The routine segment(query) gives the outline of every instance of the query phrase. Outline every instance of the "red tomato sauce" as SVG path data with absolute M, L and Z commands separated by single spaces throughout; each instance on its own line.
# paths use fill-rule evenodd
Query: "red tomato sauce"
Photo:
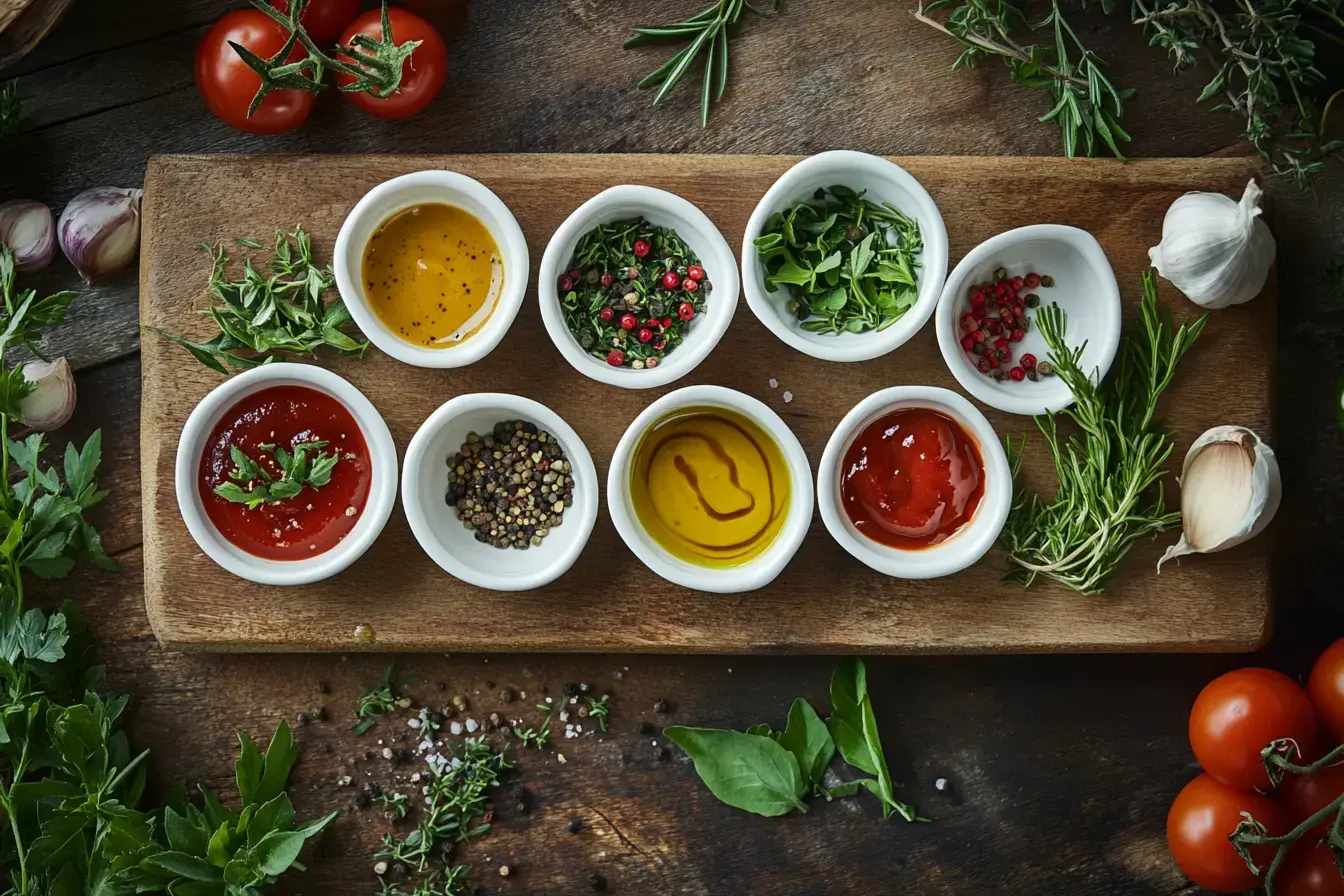
M 318 555 L 337 545 L 354 527 L 365 507 L 371 484 L 371 462 L 366 442 L 354 418 L 336 398 L 305 386 L 273 386 L 246 397 L 226 411 L 210 435 L 199 466 L 199 490 L 206 513 L 221 534 L 235 546 L 258 557 L 273 560 L 297 560 Z M 320 440 L 330 443 L 322 451 L 341 453 L 328 483 L 316 489 L 307 484 L 295 497 L 249 509 L 246 504 L 231 502 L 215 494 L 214 487 L 227 481 L 234 467 L 229 448 L 234 444 L 277 479 L 282 474 L 271 453 L 258 447 L 265 442 L 290 448 L 296 444 Z
M 971 519 L 984 493 L 984 466 L 977 444 L 956 421 L 936 411 L 920 408 L 903 408 L 886 415 L 867 426 L 846 452 L 841 470 L 841 498 L 847 516 L 864 536 L 886 545 L 907 550 L 923 549 L 945 541 Z

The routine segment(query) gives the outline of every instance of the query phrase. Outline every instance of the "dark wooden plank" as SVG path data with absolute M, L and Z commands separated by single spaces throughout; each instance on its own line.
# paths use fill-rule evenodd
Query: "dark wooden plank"
M 1099 602 L 1042 582 L 1027 592 L 1000 582 L 1004 562 L 996 555 L 952 578 L 918 582 L 888 579 L 847 558 L 816 517 L 801 550 L 775 584 L 730 600 L 673 586 L 648 571 L 619 541 L 605 513 L 574 569 L 559 581 L 524 595 L 484 591 L 446 576 L 420 552 L 398 512 L 366 557 L 340 576 L 303 589 L 264 587 L 238 580 L 203 557 L 182 522 L 172 481 L 182 421 L 219 378 L 166 339 L 144 344 L 144 466 L 148 610 L 161 640 L 181 648 L 225 650 L 431 650 L 793 652 L 1219 651 L 1256 649 L 1268 636 L 1268 542 L 1154 571 L 1162 543 L 1141 544 Z M 648 164 L 647 182 L 690 198 L 728 235 L 742 233 L 755 201 L 796 158 L 752 156 L 507 156 L 164 158 L 154 160 L 147 185 L 142 315 L 145 325 L 203 340 L 206 298 L 195 285 L 209 261 L 184 252 L 184 234 L 214 242 L 254 221 L 286 227 L 297 218 L 325 252 L 346 212 L 368 188 L 394 174 L 440 166 L 466 172 L 498 191 L 527 233 L 535 271 L 548 235 L 578 202 L 623 179 L 634 163 Z M 542 400 L 574 426 L 593 454 L 601 479 L 623 429 L 655 396 L 685 384 L 713 382 L 755 395 L 782 413 L 815 464 L 844 410 L 893 381 L 956 387 L 938 350 L 932 325 L 890 356 L 862 364 L 828 364 L 804 357 L 765 332 L 741 300 L 730 332 L 702 366 L 668 389 L 632 392 L 601 386 L 559 362 L 532 303 L 523 310 L 500 349 L 446 381 L 440 372 L 406 367 L 374 350 L 363 360 L 323 359 L 377 403 L 400 446 L 447 397 L 477 391 L 512 391 Z M 1000 220 L 1016 211 L 1015 188 L 1034 196 L 1029 220 L 1071 224 L 1093 230 L 1115 268 L 1130 312 L 1138 301 L 1138 281 L 1170 201 L 1194 186 L 1241 189 L 1254 169 L 1246 160 L 1152 160 L 1130 163 L 1008 159 L 899 158 L 941 206 L 954 259 L 1001 229 Z M 1202 431 L 1233 417 L 1268 435 L 1272 421 L 1267 383 L 1253 378 L 1228 383 L 1221 359 L 1233 355 L 1254 372 L 1272 364 L 1273 289 L 1257 302 L 1213 318 L 1163 409 L 1178 421 L 1176 457 Z M 1054 480 L 1045 452 L 1027 452 L 1027 478 L 1049 488 Z M 603 612 L 606 625 L 581 634 L 563 624 L 575 612 Z M 1025 432 L 1028 420 L 986 410 L 1000 433 Z M 252 184 L 288 184 L 266 201 L 236 198 Z M 451 632 L 421 624 L 437 613 L 461 619 Z M 366 594 L 390 583 L 396 596 L 370 606 Z M 773 376 L 796 397 L 788 406 L 766 384 Z M 377 632 L 376 645 L 355 636 L 357 622 Z M 1178 316 L 1198 310 L 1173 295 Z

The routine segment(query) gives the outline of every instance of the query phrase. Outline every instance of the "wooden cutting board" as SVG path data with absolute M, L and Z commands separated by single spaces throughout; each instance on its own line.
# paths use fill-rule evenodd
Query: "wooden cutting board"
M 379 540 L 362 559 L 336 578 L 304 588 L 264 587 L 228 575 L 199 551 L 178 514 L 172 478 L 179 432 L 193 406 L 221 380 L 174 344 L 147 333 L 143 339 L 142 404 L 145 593 L 149 619 L 160 640 L 173 647 L 210 650 L 915 653 L 1129 651 L 1252 651 L 1268 639 L 1270 620 L 1269 536 L 1217 555 L 1189 558 L 1155 573 L 1155 561 L 1174 534 L 1133 550 L 1105 596 L 1085 597 L 1046 583 L 1027 590 L 999 583 L 1005 560 L 997 551 L 963 574 L 934 581 L 895 581 L 868 570 L 835 544 L 817 517 L 799 554 L 770 588 L 739 596 L 701 594 L 670 585 L 650 573 L 620 541 L 603 508 L 588 546 L 571 572 L 539 592 L 507 593 L 474 589 L 442 573 L 419 549 L 398 506 Z M 632 181 L 670 189 L 701 206 L 739 252 L 746 221 L 759 197 L 796 158 L 752 156 L 480 155 L 473 156 L 159 157 L 150 161 L 145 186 L 141 289 L 141 323 L 202 340 L 211 335 L 204 309 L 209 260 L 196 244 L 252 236 L 268 244 L 274 229 L 304 225 L 325 260 L 345 214 L 368 189 L 386 178 L 427 167 L 457 170 L 483 181 L 511 207 L 527 237 L 535 272 L 549 235 L 574 208 L 607 186 Z M 629 391 L 603 386 L 572 371 L 549 342 L 532 291 L 506 339 L 487 359 L 468 368 L 436 372 L 405 366 L 372 349 L 363 361 L 322 359 L 365 392 L 385 416 L 400 451 L 432 409 L 456 394 L 483 390 L 520 393 L 548 404 L 575 427 L 592 452 L 602 481 L 617 440 L 637 413 L 666 390 L 695 383 L 724 384 L 765 400 L 790 423 L 815 466 L 832 429 L 850 407 L 877 388 L 914 382 L 957 388 L 938 351 L 932 322 L 896 353 L 861 364 L 825 363 L 794 352 L 758 323 L 743 300 L 723 342 L 691 375 L 663 390 Z M 1087 228 L 1099 238 L 1116 270 L 1129 313 L 1140 295 L 1140 277 L 1170 201 L 1189 189 L 1215 190 L 1239 196 L 1254 168 L 1247 160 L 1193 159 L 1136 161 L 913 157 L 895 159 L 925 184 L 945 216 L 953 263 L 987 236 L 1027 223 L 1055 222 Z M 1240 422 L 1270 437 L 1275 304 L 1271 286 L 1259 300 L 1215 313 L 1180 371 L 1163 411 L 1178 433 L 1177 463 L 1194 437 L 1212 425 Z M 1052 468 L 1040 437 L 1030 438 L 1026 466 L 1031 481 L 1053 488 Z M 1035 434 L 1031 419 L 985 410 L 1002 434 Z M 1180 318 L 1198 310 L 1165 282 L 1161 294 Z

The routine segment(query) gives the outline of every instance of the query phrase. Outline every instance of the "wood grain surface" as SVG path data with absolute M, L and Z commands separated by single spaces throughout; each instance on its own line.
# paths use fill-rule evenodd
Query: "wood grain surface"
M 714 652 L 935 652 L 1252 650 L 1269 637 L 1268 541 L 1254 541 L 1239 551 L 1188 559 L 1158 575 L 1153 567 L 1163 542 L 1136 548 L 1105 596 L 1088 598 L 1046 583 L 1024 590 L 997 582 L 1006 566 L 997 553 L 958 576 L 923 582 L 888 579 L 844 555 L 816 518 L 801 551 L 775 583 L 755 593 L 725 597 L 681 589 L 654 576 L 623 546 L 604 512 L 575 568 L 551 586 L 522 594 L 479 590 L 445 575 L 419 551 L 398 508 L 378 543 L 348 571 L 326 582 L 300 588 L 265 587 L 233 578 L 200 553 L 177 511 L 172 474 L 182 422 L 219 378 L 167 340 L 148 338 L 143 349 L 142 460 L 147 611 L 158 637 L 174 647 L 225 650 L 456 650 Z M 491 186 L 512 209 L 528 238 L 535 269 L 550 233 L 582 201 L 641 167 L 644 181 L 685 196 L 701 207 L 735 245 L 758 198 L 795 158 L 740 156 L 165 157 L 152 160 L 146 182 L 141 309 L 143 325 L 204 339 L 208 258 L 194 246 L 244 235 L 266 239 L 273 228 L 303 224 L 324 257 L 346 212 L 368 188 L 398 173 L 436 167 L 462 171 Z M 573 425 L 592 451 L 602 480 L 615 443 L 631 420 L 659 394 L 690 383 L 727 384 L 776 407 L 797 434 L 814 465 L 843 412 L 876 389 L 905 382 L 957 387 L 939 354 L 932 324 L 891 356 L 860 364 L 825 363 L 796 353 L 767 333 L 742 302 L 729 333 L 704 364 L 668 389 L 629 391 L 604 386 L 575 373 L 550 345 L 532 291 L 505 341 L 484 361 L 456 371 L 409 368 L 372 349 L 365 360 L 323 359 L 375 401 L 401 450 L 430 411 L 454 395 L 476 391 L 512 391 L 547 403 Z M 1117 271 L 1129 311 L 1137 300 L 1139 279 L 1169 203 L 1189 188 L 1238 193 L 1254 169 L 1244 160 L 1157 160 L 1132 163 L 914 157 L 896 159 L 926 185 L 945 215 L 953 263 L 975 244 L 1012 224 L 1055 221 L 1094 231 Z M 1270 296 L 1214 317 L 1185 363 L 1163 411 L 1178 433 L 1177 459 L 1192 439 L 1212 425 L 1236 421 L 1268 434 L 1274 303 Z M 1051 485 L 1049 457 L 1037 439 L 1026 455 L 1029 480 Z M 998 432 L 1016 435 L 1033 427 L 1029 419 L 989 411 Z M 1179 318 L 1197 310 L 1169 287 L 1163 292 Z M 576 632 L 566 624 L 574 615 L 603 617 L 604 625 Z M 1255 374 L 1229 382 L 1222 374 L 1226 357 Z M 373 641 L 354 636 L 358 624 L 377 633 Z
M 74 0 L 0 0 L 0 68 L 19 59 L 34 47 L 56 24 Z

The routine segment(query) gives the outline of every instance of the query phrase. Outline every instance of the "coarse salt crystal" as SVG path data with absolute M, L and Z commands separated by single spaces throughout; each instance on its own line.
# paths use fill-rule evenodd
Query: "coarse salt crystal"
M 935 780 L 935 788 L 940 791 L 944 791 L 948 788 L 949 782 L 945 777 L 941 777 Z
M 468 718 L 466 721 L 465 726 L 468 733 L 473 733 L 477 731 L 480 725 L 473 719 Z
M 462 732 L 462 724 L 456 721 L 451 722 L 449 727 L 450 731 L 453 735 L 460 735 Z
M 782 398 L 785 403 L 790 403 L 794 397 L 792 392 L 787 390 L 782 393 Z
M 777 379 L 772 377 L 768 380 L 769 388 L 774 389 L 778 388 L 779 382 Z
M 422 723 L 420 719 L 416 718 L 412 718 L 407 721 L 408 727 L 412 729 L 419 729 Z
M 559 715 L 559 719 L 563 722 L 568 721 L 569 717 L 568 712 L 561 712 Z

